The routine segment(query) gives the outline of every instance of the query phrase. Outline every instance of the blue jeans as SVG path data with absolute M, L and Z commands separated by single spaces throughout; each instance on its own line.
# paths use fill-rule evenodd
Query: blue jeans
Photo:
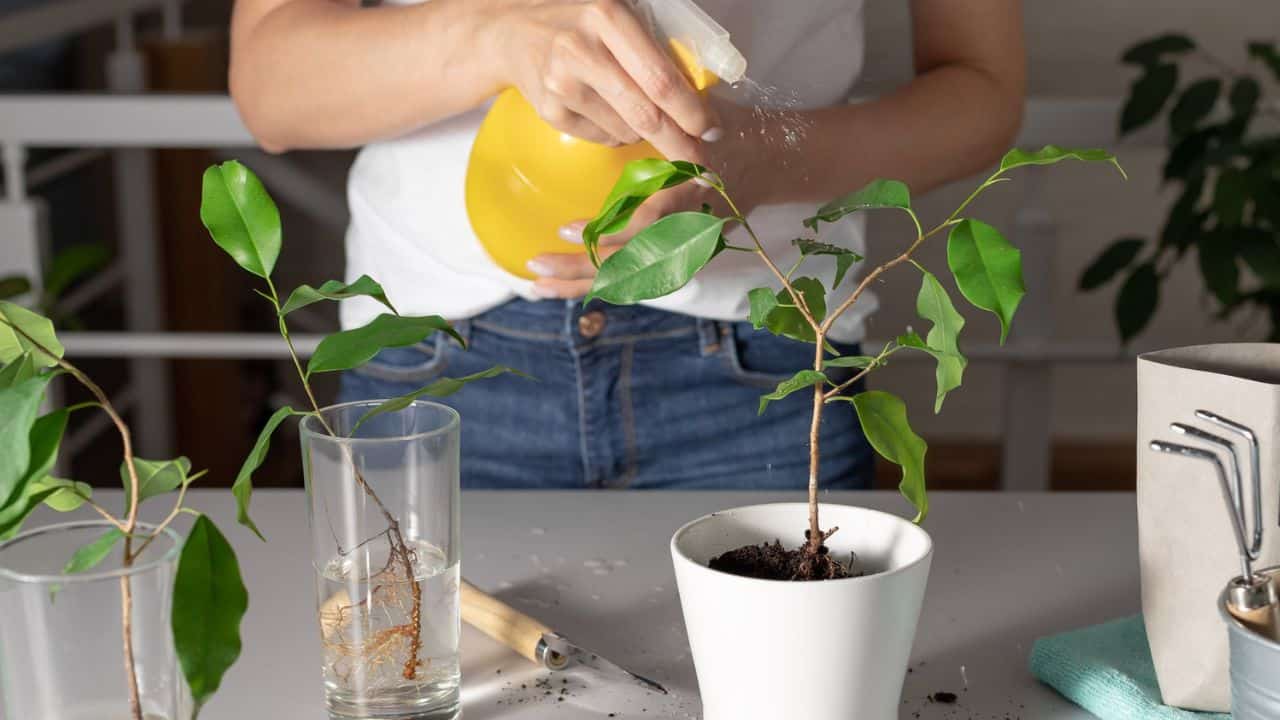
M 469 343 L 468 351 L 442 333 L 415 347 L 387 349 L 363 367 L 343 375 L 342 401 L 399 396 L 445 375 L 457 378 L 501 363 L 534 376 L 534 381 L 509 375 L 474 383 L 442 401 L 458 410 L 462 418 L 462 483 L 466 488 L 592 488 L 797 489 L 807 486 L 812 394 L 804 391 L 772 404 L 757 417 L 758 398 L 798 370 L 812 366 L 813 346 L 753 330 L 749 323 L 712 321 L 641 307 L 619 307 L 595 303 L 583 309 L 580 302 L 515 300 L 456 326 Z M 871 483 L 875 459 L 850 404 L 834 402 L 825 408 L 821 430 L 821 481 L 826 488 L 868 488 Z M 857 354 L 857 346 L 838 347 L 842 354 Z

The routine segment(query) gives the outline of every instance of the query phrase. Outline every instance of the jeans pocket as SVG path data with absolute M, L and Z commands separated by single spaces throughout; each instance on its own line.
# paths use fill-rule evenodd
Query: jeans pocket
M 352 371 L 359 375 L 381 381 L 419 385 L 424 384 L 442 374 L 447 364 L 448 337 L 443 333 L 437 333 L 432 337 L 415 345 L 405 347 L 384 349 L 368 362 Z
M 756 330 L 747 322 L 731 323 L 732 332 L 728 334 L 728 342 L 723 342 L 723 349 L 733 378 L 740 383 L 753 387 L 772 390 L 781 382 L 790 378 L 799 371 L 813 366 L 813 345 L 774 335 L 765 330 Z

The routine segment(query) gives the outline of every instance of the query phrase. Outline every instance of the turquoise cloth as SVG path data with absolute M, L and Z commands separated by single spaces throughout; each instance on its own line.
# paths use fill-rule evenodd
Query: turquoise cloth
M 1030 669 L 1035 676 L 1073 702 L 1103 720 L 1230 720 L 1230 714 L 1196 712 L 1167 706 L 1162 703 L 1142 617 L 1138 615 L 1039 639 L 1033 647 L 1030 659 Z

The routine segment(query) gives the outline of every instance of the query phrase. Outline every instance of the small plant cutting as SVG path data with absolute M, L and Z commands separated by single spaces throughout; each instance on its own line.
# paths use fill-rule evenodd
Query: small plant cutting
M 1151 239 L 1138 236 L 1120 237 L 1094 260 L 1081 276 L 1079 287 L 1093 292 L 1122 276 L 1113 312 L 1122 341 L 1131 340 L 1147 326 L 1159 303 L 1161 285 L 1194 248 L 1200 274 L 1220 319 L 1241 318 L 1246 324 L 1264 320 L 1269 324 L 1269 340 L 1280 340 L 1280 133 L 1275 130 L 1280 119 L 1280 100 L 1275 91 L 1280 80 L 1280 52 L 1274 42 L 1248 42 L 1247 63 L 1237 66 L 1225 62 L 1183 35 L 1165 34 L 1138 43 L 1123 53 L 1122 62 L 1140 69 L 1121 112 L 1120 134 L 1128 134 L 1163 119 L 1167 121 L 1169 153 L 1162 170 L 1162 182 L 1179 190 L 1159 234 Z
M 193 697 L 195 714 L 212 695 L 241 650 L 239 626 L 248 601 L 235 552 L 211 519 L 187 505 L 187 488 L 205 473 L 192 471 L 189 459 L 149 460 L 134 456 L 129 428 L 102 388 L 67 360 L 50 320 L 13 303 L 0 303 L 0 441 L 0 540 L 11 539 L 40 504 L 65 513 L 88 505 L 105 521 L 106 531 L 68 557 L 61 573 L 68 576 L 91 571 L 115 552 L 124 571 L 134 566 L 182 513 L 196 516 L 181 549 L 172 588 L 170 625 L 174 650 Z M 105 413 L 119 435 L 124 457 L 120 469 L 125 499 L 123 512 L 114 513 L 95 500 L 90 485 L 51 475 L 71 413 L 92 409 Z M 156 618 L 136 616 L 133 582 L 127 572 L 119 575 L 121 607 L 121 681 L 127 688 L 129 719 L 143 720 L 145 709 L 140 691 L 140 663 L 135 656 L 136 625 L 154 623 Z M 49 382 L 65 374 L 90 392 L 93 400 L 39 414 Z M 157 525 L 139 521 L 143 502 L 167 498 L 172 508 Z M 62 591 L 55 585 L 44 600 L 53 605 Z
M 249 514 L 253 475 L 265 459 L 273 432 L 289 417 L 311 418 L 332 438 L 358 438 L 367 421 L 410 408 L 419 398 L 448 396 L 472 381 L 517 372 L 501 365 L 461 378 L 442 377 L 403 396 L 379 401 L 344 429 L 333 420 L 330 409 L 319 406 L 311 382 L 315 375 L 349 370 L 363 365 L 384 349 L 415 345 L 442 331 L 465 347 L 464 338 L 441 316 L 406 316 L 399 314 L 379 284 L 365 275 L 350 283 L 331 280 L 317 287 L 303 284 L 282 298 L 271 277 L 283 243 L 279 210 L 257 177 L 242 164 L 232 161 L 208 168 L 203 177 L 201 219 L 216 244 L 228 253 L 241 268 L 262 280 L 264 287 L 256 292 L 269 304 L 306 398 L 306 408 L 281 407 L 270 416 L 233 484 L 240 522 L 263 537 Z M 358 702 L 372 701 L 379 692 L 399 692 L 405 686 L 424 687 L 433 682 L 424 643 L 425 614 L 423 554 L 440 550 L 411 537 L 393 503 L 387 502 L 347 445 L 342 445 L 343 461 L 355 492 L 375 507 L 382 527 L 352 546 L 339 540 L 339 530 L 355 523 L 338 508 L 326 508 L 312 523 L 328 523 L 333 541 L 328 559 L 318 558 L 326 583 L 336 583 L 337 589 L 321 601 L 320 616 L 327 683 L 356 694 Z M 316 303 L 356 297 L 372 298 L 387 310 L 365 325 L 325 336 L 305 362 L 295 347 L 288 323 L 290 313 Z M 352 560 L 356 554 L 379 552 L 369 577 Z M 317 495 L 312 476 L 308 475 L 308 494 Z M 457 582 L 450 591 L 457 598 Z
M 936 412 L 940 411 L 946 394 L 960 386 L 966 363 L 958 338 L 965 322 L 937 277 L 913 258 L 925 241 L 946 231 L 948 266 L 962 295 L 975 307 L 993 313 L 999 320 L 1003 343 L 1024 290 L 1020 252 L 993 226 L 965 215 L 970 204 L 985 190 L 1010 179 L 1005 174 L 1025 165 L 1051 165 L 1067 159 L 1120 165 L 1112 154 L 1096 149 L 1065 149 L 1049 145 L 1035 152 L 1009 151 L 993 174 L 985 180 L 944 220 L 927 231 L 912 208 L 908 186 L 896 180 L 875 180 L 863 188 L 825 204 L 803 223 L 814 235 L 792 241 L 798 256 L 786 268 L 770 255 L 718 176 L 690 163 L 651 159 L 629 163 L 600 212 L 584 229 L 584 243 L 599 272 L 585 301 L 597 298 L 613 304 L 630 304 L 661 297 L 681 288 L 722 251 L 754 253 L 770 269 L 778 285 L 750 290 L 750 322 L 758 329 L 813 345 L 813 362 L 761 398 L 759 410 L 796 392 L 811 391 L 813 406 L 809 442 L 808 515 L 807 541 L 798 549 L 787 552 L 776 546 L 744 547 L 711 560 L 714 568 L 772 579 L 815 580 L 841 578 L 858 571 L 831 558 L 824 543 L 838 528 L 821 528 L 818 499 L 820 462 L 819 431 L 825 406 L 834 402 L 851 402 L 870 443 L 883 458 L 902 467 L 901 492 L 915 508 L 917 524 L 928 514 L 924 467 L 926 444 L 910 427 L 904 401 L 888 392 L 871 390 L 849 396 L 848 390 L 902 350 L 928 353 L 936 359 Z M 931 325 L 924 337 L 909 329 L 872 356 L 838 356 L 826 339 L 834 321 L 856 303 L 868 287 L 896 268 L 915 270 L 921 281 L 916 310 Z M 832 297 L 862 257 L 844 247 L 822 242 L 816 235 L 822 223 L 833 223 L 850 214 L 871 209 L 894 209 L 909 216 L 914 232 L 902 252 L 863 275 L 850 294 Z M 598 238 L 624 229 L 637 208 L 654 193 L 695 179 L 713 188 L 729 211 L 721 217 L 706 206 L 699 212 L 680 212 L 665 217 L 646 228 L 601 263 Z M 829 286 L 817 275 L 800 274 L 802 268 L 815 258 L 830 258 L 835 265 Z M 751 245 L 729 245 L 723 233 L 734 224 L 743 227 Z M 853 371 L 848 379 L 832 380 L 835 371 Z

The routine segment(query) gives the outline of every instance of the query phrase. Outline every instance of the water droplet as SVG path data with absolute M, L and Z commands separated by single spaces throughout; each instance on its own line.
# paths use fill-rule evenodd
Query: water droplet
M 546 530 L 544 528 L 534 527 L 536 528 L 531 528 L 530 533 L 533 535 L 541 536 L 546 534 Z

